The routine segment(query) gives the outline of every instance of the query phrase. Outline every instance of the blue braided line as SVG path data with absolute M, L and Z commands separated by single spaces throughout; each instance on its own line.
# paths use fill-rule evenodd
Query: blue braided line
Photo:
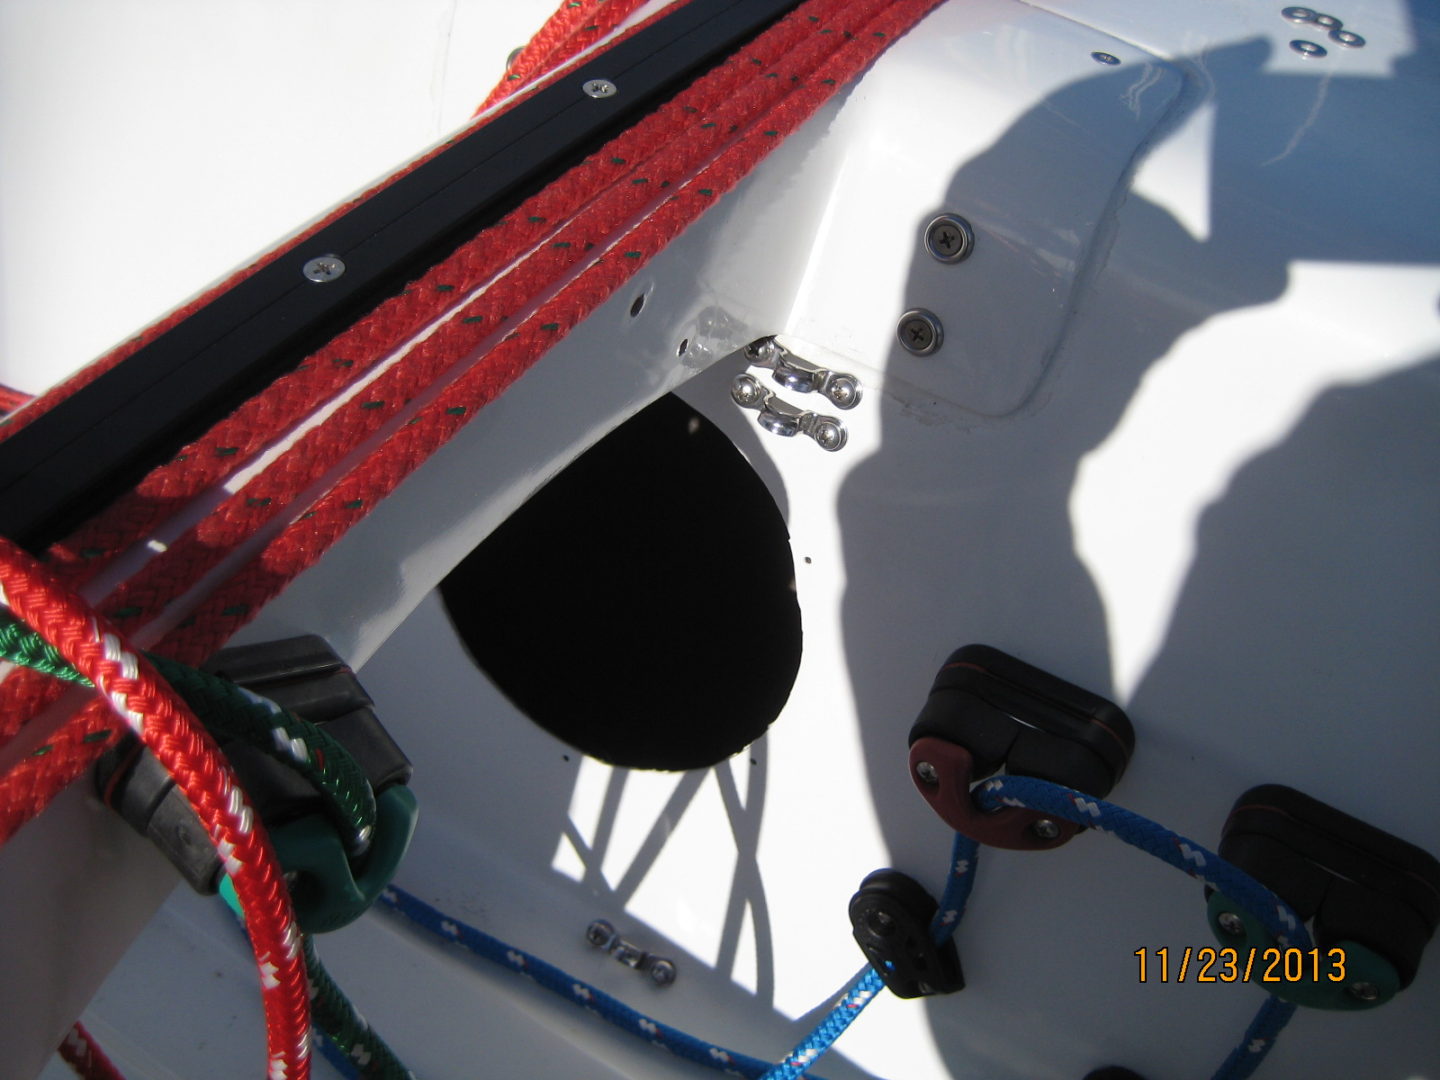
M 599 989 L 573 977 L 562 970 L 443 913 L 392 884 L 381 892 L 379 903 L 444 941 L 453 943 L 512 972 L 529 977 L 544 988 L 602 1018 L 621 1029 L 688 1060 L 750 1080 L 759 1080 L 770 1068 L 772 1063 L 712 1044 L 642 1014 Z
M 791 1054 L 768 1071 L 761 1080 L 795 1080 L 805 1074 L 807 1068 L 827 1051 L 884 986 L 883 978 L 872 968 L 868 968 L 844 993 L 839 1002 L 794 1049 Z M 933 938 L 938 945 L 953 935 L 963 914 L 973 887 L 979 846 L 977 841 L 956 832 L 946 884 L 930 930 Z
M 867 967 L 848 989 L 837 1004 L 795 1048 L 789 1055 L 766 1071 L 762 1080 L 794 1080 L 807 1074 L 808 1068 L 826 1052 L 884 987 L 884 980 L 873 967 Z
M 1280 945 L 1308 949 L 1312 943 L 1308 930 L 1290 906 L 1254 878 L 1206 848 L 1134 812 L 1063 786 L 1030 777 L 1007 776 L 990 779 L 971 791 L 982 809 L 991 810 L 1010 806 L 1025 807 L 1103 831 L 1154 856 L 1218 890 L 1261 922 Z M 1268 995 L 1241 1039 L 1216 1072 L 1211 1080 L 1244 1080 L 1256 1071 L 1297 1009 L 1295 1005 Z
M 1231 1051 L 1211 1080 L 1245 1080 L 1256 1071 L 1284 1028 L 1299 1007 L 1295 1004 L 1270 995 L 1253 1018 L 1240 1043 Z
M 312 1046 L 317 1047 L 322 1057 L 346 1080 L 357 1080 L 359 1073 L 357 1066 L 340 1047 L 322 1032 L 317 1029 L 312 1029 Z
M 983 811 L 1015 806 L 1036 810 L 1103 831 L 1158 858 L 1219 891 L 1257 918 L 1281 946 L 1312 947 L 1308 930 L 1290 906 L 1254 878 L 1202 846 L 1132 811 L 1063 786 L 1031 777 L 1005 776 L 985 781 L 972 792 Z
M 934 940 L 938 945 L 953 935 L 963 915 L 973 888 L 979 848 L 978 842 L 958 831 L 954 838 L 947 879 L 931 929 Z

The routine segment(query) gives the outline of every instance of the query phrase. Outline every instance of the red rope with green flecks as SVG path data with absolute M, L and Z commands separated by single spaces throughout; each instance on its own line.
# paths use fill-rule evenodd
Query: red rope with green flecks
M 631 13 L 644 4 L 647 0 L 566 0 L 507 65 L 507 73 L 481 104 L 478 111 L 482 112 L 544 76 L 557 70 L 583 51 L 615 30 Z
M 736 183 L 888 45 L 936 4 L 937 0 L 811 0 L 726 63 L 551 187 L 573 200 L 582 175 L 601 190 L 594 204 L 540 244 L 510 285 L 477 296 L 426 342 L 442 336 L 450 355 L 491 345 L 477 362 L 447 374 L 450 384 L 404 424 L 385 433 L 377 448 L 196 607 L 191 616 L 162 640 L 157 650 L 187 661 L 203 658 L 220 645 L 497 395 Z M 92 709 L 52 737 L 45 766 L 0 784 L 0 808 L 37 809 L 102 748 L 83 741 L 104 727 L 104 718 Z M 294 494 L 279 486 L 239 492 L 215 527 L 226 544 L 258 518 L 301 509 L 288 505 Z M 380 398 L 367 389 L 332 417 L 346 438 L 373 436 L 385 418 L 397 424 L 403 404 L 388 397 Z M 497 342 L 492 337 L 522 283 L 537 297 L 563 283 L 557 294 Z M 301 461 L 281 466 L 290 486 L 306 475 Z M 549 225 L 522 212 L 500 228 Z M 422 345 L 413 350 L 416 373 L 435 360 Z M 632 165 L 653 156 L 674 175 Z M 706 96 L 737 85 L 744 89 L 715 104 Z M 147 603 L 183 591 L 163 582 Z M 617 237 L 615 231 L 638 211 L 646 216 Z M 144 621 L 159 612 L 152 609 L 124 617 Z M 670 126 L 678 117 L 688 125 L 677 135 Z M 190 574 L 174 556 L 179 581 Z M 806 70 L 790 53 L 815 64 Z M 596 172 L 610 180 L 595 185 Z
M 56 581 L 33 558 L 11 542 L 0 537 L 0 602 L 54 646 L 65 660 L 94 684 L 106 710 L 138 736 L 165 768 L 205 826 L 241 901 L 261 979 L 271 1080 L 304 1080 L 309 1070 L 309 1007 L 300 944 L 287 888 L 273 850 L 222 753 L 188 708 L 143 656 L 127 644 L 117 630 Z
M 441 319 L 494 271 L 521 256 L 621 174 L 605 169 L 572 175 L 566 190 L 549 189 L 501 227 L 487 230 L 314 354 L 142 480 L 137 487 L 47 552 L 49 565 L 60 579 L 78 589 L 176 512 L 247 465 L 268 446 L 356 382 L 401 345 Z M 216 531 L 247 534 L 238 518 L 249 517 L 256 529 L 286 507 L 269 493 L 252 491 L 227 505 L 223 517 L 212 516 L 182 539 L 179 551 L 126 590 L 135 596 L 149 595 L 149 605 L 112 593 L 102 604 L 133 633 L 157 610 L 151 583 L 171 578 L 164 600 L 169 600 L 229 550 Z M 59 687 L 30 673 L 20 673 L 0 685 L 0 741 L 7 740 L 60 695 Z M 33 417 L 137 349 L 204 302 L 274 259 L 272 255 L 120 348 L 37 402 L 26 417 Z M 61 754 L 73 753 L 73 738 L 47 731 L 37 745 Z M 370 191 L 378 191 L 462 136 L 457 136 Z M 641 31 L 666 13 L 661 12 L 621 33 L 611 45 Z M 484 119 L 478 127 L 514 106 L 516 97 Z M 103 729 L 90 724 L 81 738 L 95 738 Z M 0 843 L 7 834 L 0 820 Z M 7 797 L 0 787 L 0 806 Z M 334 220 L 346 207 L 325 219 Z

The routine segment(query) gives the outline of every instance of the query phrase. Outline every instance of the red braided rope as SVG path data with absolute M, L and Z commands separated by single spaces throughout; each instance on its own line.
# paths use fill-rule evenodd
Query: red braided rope
M 637 8 L 647 0 L 565 0 L 507 66 L 506 74 L 487 96 L 476 112 L 482 112 L 563 65 L 594 43 L 613 31 Z
M 160 645 L 183 659 L 207 655 L 237 630 L 404 479 L 551 347 L 734 185 L 833 94 L 836 87 L 871 61 L 888 43 L 936 4 L 938 0 L 848 4 L 844 14 L 881 9 L 867 22 L 852 21 L 854 32 L 833 25 L 816 30 L 844 33 L 844 44 L 808 79 L 799 79 L 795 90 L 759 119 L 729 148 L 627 234 L 419 413 L 417 422 L 402 427 L 237 574 L 215 589 L 183 632 L 173 632 Z
M 82 1080 L 124 1080 L 123 1076 L 98 1045 L 84 1026 L 78 1020 L 67 1034 L 57 1051 L 60 1056 Z
M 613 168 L 595 170 L 563 187 L 548 189 L 505 222 L 466 245 L 275 382 L 165 464 L 153 469 L 138 486 L 47 552 L 54 574 L 73 588 L 80 587 L 197 496 L 227 479 L 264 449 L 379 363 L 384 357 L 441 317 L 498 267 L 514 261 L 620 174 Z M 250 275 L 353 206 L 353 201 L 195 302 L 183 308 L 44 396 L 26 416 L 27 421 L 98 376 L 220 293 Z M 0 746 L 60 695 L 64 687 L 34 672 L 16 672 L 0 686 Z M 69 756 L 86 739 L 106 730 L 104 710 L 92 710 L 73 732 L 43 745 Z M 188 543 L 174 557 L 173 565 L 190 568 L 176 573 L 174 580 L 190 582 L 225 553 L 214 549 L 197 557 Z M 370 190 L 368 197 L 518 103 L 518 97 Z M 104 606 L 119 613 L 131 631 L 145 624 L 154 610 L 111 595 Z M 22 777 L 18 796 L 0 786 L 0 809 L 14 798 L 29 805 L 46 798 L 51 785 L 35 788 Z M 650 26 L 663 12 L 625 31 L 611 46 Z M 271 495 L 251 493 L 251 508 L 267 505 Z M 0 813 L 0 844 L 11 832 Z M 145 596 L 148 586 L 142 581 L 131 588 Z M 255 515 L 255 528 L 271 516 Z M 199 541 L 205 530 L 192 530 L 191 537 Z M 159 568 L 151 573 L 152 580 L 164 575 Z
M 221 482 L 252 460 L 254 456 L 379 363 L 386 355 L 440 317 L 460 299 L 474 282 L 473 272 L 460 269 L 467 264 L 492 270 L 516 258 L 525 246 L 487 246 L 470 245 L 436 267 L 282 377 L 141 481 L 136 490 L 121 498 L 47 553 L 59 576 L 74 587 L 82 584 L 205 490 Z M 25 422 L 124 358 L 218 294 L 293 247 L 298 240 L 288 242 L 245 271 L 102 359 L 44 397 Z M 518 104 L 521 94 L 334 213 L 301 237 L 307 236 L 459 140 Z M 520 245 L 533 243 L 587 197 L 573 192 L 580 201 L 569 207 L 552 198 L 542 212 L 549 225 L 518 239 Z M 662 11 L 618 36 L 608 47 L 630 38 L 669 12 Z M 629 0 L 612 0 L 606 5 L 620 12 Z M 0 700 L 0 712 L 14 711 Z
M 738 131 L 742 131 L 699 176 L 653 209 L 651 215 L 473 367 L 406 426 L 390 434 L 378 451 L 272 542 L 160 644 L 161 649 L 192 660 L 208 655 L 440 445 L 701 213 L 888 44 L 917 21 L 938 0 L 906 0 L 891 4 L 812 0 L 727 64 L 655 115 L 690 117 L 692 128 L 679 139 L 670 128 L 638 126 L 606 149 L 628 167 L 632 158 L 645 160 L 657 138 L 665 154 L 655 159 L 682 179 Z M 92 707 L 57 734 L 44 761 L 26 760 L 0 783 L 0 837 L 37 810 L 102 749 L 90 740 L 103 729 L 104 717 Z M 659 179 L 660 169 L 607 173 L 603 153 L 586 162 L 588 190 L 603 188 L 608 194 L 581 224 L 564 227 L 547 246 L 526 262 L 536 296 L 575 271 L 591 234 L 608 238 L 634 204 L 612 193 L 621 181 Z M 214 561 L 201 536 L 227 544 L 243 533 L 252 533 L 288 501 L 283 486 L 248 488 L 184 539 L 172 561 L 176 581 L 189 581 Z M 498 286 L 461 310 L 436 336 L 450 349 L 474 349 L 520 293 Z M 366 391 L 336 413 L 336 440 L 371 434 L 396 408 Z M 429 354 L 421 347 L 385 390 L 400 390 L 436 375 L 439 344 Z M 124 594 L 155 604 L 179 591 L 158 572 L 138 579 Z M 764 90 L 746 89 L 743 104 L 719 114 L 705 94 L 733 88 L 738 71 Z M 804 74 L 794 57 L 784 64 L 797 24 L 825 44 L 797 51 L 810 62 L 825 54 L 823 66 Z M 261 484 L 287 478 L 291 487 L 314 476 L 293 459 Z M 580 182 L 568 175 L 555 189 L 577 199 Z M 681 159 L 681 145 L 692 140 L 704 148 Z M 317 450 L 313 441 L 301 457 Z
M 287 889 L 270 843 L 221 752 L 175 692 L 157 675 L 145 657 L 128 647 L 117 632 L 79 598 L 56 583 L 35 560 L 11 542 L 0 537 L 0 601 L 57 648 L 66 660 L 90 679 L 112 709 L 158 758 L 203 822 L 228 871 L 242 905 L 261 978 L 266 1021 L 270 1080 L 304 1080 L 309 1070 L 309 1009 L 304 967 Z
M 32 399 L 32 395 L 7 386 L 0 385 L 0 414 L 6 414 L 16 411 Z
M 770 46 L 781 48 L 775 79 L 753 79 L 751 57 L 737 57 L 590 159 L 448 261 L 447 268 L 464 288 L 475 284 L 493 265 L 504 265 L 551 228 L 552 216 L 590 196 L 589 205 L 522 260 L 334 414 L 113 593 L 101 610 L 124 625 L 160 610 L 294 501 L 295 496 L 318 480 L 457 363 L 457 358 L 470 356 L 512 314 L 531 305 L 536 295 L 579 265 L 587 252 L 613 240 L 617 229 L 653 205 L 660 191 L 688 177 L 731 138 L 728 132 L 747 116 L 761 115 L 838 47 L 841 37 L 812 33 L 806 19 L 794 19 L 777 26 Z M 840 0 L 820 0 L 815 11 L 839 8 Z M 365 322 L 380 322 L 382 312 Z

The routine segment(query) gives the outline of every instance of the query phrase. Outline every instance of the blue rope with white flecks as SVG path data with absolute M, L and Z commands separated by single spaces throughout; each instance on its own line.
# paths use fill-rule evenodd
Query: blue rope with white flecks
M 382 891 L 379 902 L 439 938 L 458 945 L 513 972 L 530 978 L 542 987 L 612 1023 L 620 1029 L 693 1062 L 754 1080 L 765 1075 L 772 1062 L 746 1055 L 697 1038 L 643 1014 L 601 990 L 567 974 L 563 970 L 445 914 L 394 885 Z
M 1306 927 L 1289 905 L 1255 879 L 1208 849 L 1138 814 L 1108 802 L 1057 784 L 1029 777 L 1006 776 L 993 778 L 977 786 L 973 793 L 981 810 L 1019 807 L 1039 811 L 1107 833 L 1158 858 L 1219 891 L 1261 921 L 1279 945 L 1308 949 L 1312 943 Z M 1295 1004 L 1270 996 L 1258 1010 L 1239 1045 L 1229 1054 L 1212 1080 L 1243 1080 L 1255 1072 L 1296 1010 Z
M 442 939 L 453 942 L 512 971 L 529 976 L 540 985 L 623 1029 L 691 1061 L 755 1080 L 797 1080 L 807 1072 L 883 987 L 883 980 L 872 967 L 846 988 L 836 1006 L 786 1058 L 776 1065 L 712 1044 L 652 1019 L 549 964 L 442 913 L 393 885 L 381 893 L 381 903 Z M 999 777 L 979 785 L 974 792 L 981 809 L 993 810 L 1008 806 L 1032 809 L 1107 832 L 1217 889 L 1263 923 L 1279 944 L 1307 948 L 1312 944 L 1307 930 L 1291 908 L 1265 886 L 1206 848 L 1132 811 L 1059 785 L 1027 777 Z M 1297 1006 L 1270 996 L 1257 1012 L 1239 1045 L 1227 1057 L 1212 1080 L 1244 1080 L 1256 1071 Z M 931 929 L 937 943 L 955 931 L 973 886 L 978 846 L 969 838 L 957 833 L 947 883 Z
M 872 967 L 866 969 L 843 993 L 838 1003 L 795 1048 L 791 1053 L 765 1073 L 761 1080 L 794 1080 L 806 1074 L 806 1070 L 826 1052 L 884 987 L 883 977 Z M 974 884 L 974 871 L 978 857 L 978 843 L 967 836 L 956 833 L 947 882 L 930 929 L 933 940 L 939 945 L 955 933 Z

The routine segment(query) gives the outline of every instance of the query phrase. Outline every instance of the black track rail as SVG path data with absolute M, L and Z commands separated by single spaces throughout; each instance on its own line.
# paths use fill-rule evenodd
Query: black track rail
M 0 533 L 37 554 L 138 482 L 141 477 L 361 315 L 625 127 L 728 55 L 798 4 L 798 0 L 693 0 L 454 144 L 201 309 L 0 444 Z M 313 283 L 301 271 L 308 261 L 322 255 L 339 256 L 346 270 L 331 282 Z M 582 87 L 596 78 L 611 81 L 619 91 L 610 97 L 591 98 Z

